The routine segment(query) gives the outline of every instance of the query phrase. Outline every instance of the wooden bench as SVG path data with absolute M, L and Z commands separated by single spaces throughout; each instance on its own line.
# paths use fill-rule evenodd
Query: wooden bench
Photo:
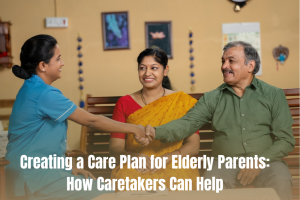
M 293 199 L 299 199 L 299 88 L 295 88 L 293 89 L 284 89 L 292 115 L 294 119 L 293 128 L 293 133 L 296 139 L 295 149 L 286 157 L 283 159 L 289 164 L 290 171 L 293 177 Z M 81 131 L 80 150 L 88 155 L 93 155 L 97 157 L 109 157 L 109 145 L 110 133 L 96 133 L 84 126 L 83 126 Z M 92 97 L 91 95 L 87 95 L 84 109 L 91 113 L 96 114 L 100 114 L 111 118 L 114 109 L 114 105 L 120 97 L 119 96 L 109 97 Z M 206 123 L 200 130 L 200 142 L 199 157 L 204 155 L 211 156 L 211 148 L 214 135 L 211 129 L 211 125 Z M 97 177 L 101 176 L 105 178 L 110 178 L 111 173 L 111 169 L 103 169 L 99 170 L 89 170 Z M 189 94 L 193 97 L 197 99 L 201 98 L 203 96 L 202 92 L 197 94 Z M 200 174 L 202 175 L 204 171 L 200 169 Z

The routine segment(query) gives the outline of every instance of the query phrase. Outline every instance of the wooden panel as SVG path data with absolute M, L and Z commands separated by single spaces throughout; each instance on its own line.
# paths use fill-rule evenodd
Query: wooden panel
M 202 132 L 198 133 L 200 134 L 200 140 L 213 140 L 214 136 L 214 132 Z
M 291 180 L 293 181 L 293 187 L 299 187 L 299 178 Z
M 196 93 L 192 94 L 189 94 L 189 95 L 198 100 L 205 94 L 203 93 Z
M 289 166 L 295 166 L 299 167 L 299 157 L 286 157 L 282 159 L 285 160 Z
M 15 99 L 7 99 L 3 100 L 0 100 L 0 108 L 12 108 L 14 103 Z
M 299 195 L 299 188 L 294 188 L 293 186 L 292 190 L 292 194 L 295 195 Z M 299 200 L 299 197 L 296 199 Z M 293 196 L 293 198 L 294 198 L 294 197 Z
M 0 167 L 3 167 L 9 164 L 10 163 L 7 159 L 6 161 L 4 157 L 2 158 L 0 158 Z
M 292 168 L 292 167 L 289 169 L 292 176 L 299 176 L 299 168 Z
M 202 130 L 211 130 L 211 123 L 209 123 L 204 125 L 199 129 Z
M 293 128 L 293 135 L 295 136 L 299 136 L 300 129 L 298 128 Z
M 293 116 L 300 116 L 299 112 L 300 110 L 299 108 L 295 109 L 290 109 L 292 117 Z
M 299 98 L 294 98 L 296 99 L 287 99 L 287 100 L 289 107 L 299 107 Z
M 297 179 L 293 179 L 293 184 L 292 188 L 293 200 L 299 200 L 299 178 L 295 178 Z
M 288 154 L 290 155 L 299 155 L 299 146 L 296 146 L 293 151 Z M 299 139 L 298 138 L 298 140 L 299 140 Z
M 10 115 L 0 115 L 0 120 L 9 120 Z
M 295 118 L 292 126 L 299 126 L 299 121 L 300 123 L 299 118 L 296 119 Z
M 107 132 L 103 131 L 104 132 L 100 132 L 100 131 L 89 128 L 87 128 L 87 133 L 91 134 L 96 133 L 106 133 L 107 135 Z
M 88 106 L 87 109 L 87 111 L 93 114 L 112 114 L 114 109 L 114 106 Z
M 203 157 L 205 155 L 208 157 L 210 157 L 212 152 L 210 148 L 209 150 L 201 151 L 199 151 L 198 157 Z
M 291 88 L 289 89 L 283 89 L 284 92 L 286 96 L 299 96 L 300 92 L 299 93 L 300 89 L 298 88 Z
M 87 99 L 87 103 L 88 105 L 103 104 L 113 104 L 117 102 L 117 100 L 121 97 L 119 96 L 114 96 L 112 97 L 90 97 Z
M 106 143 L 104 142 L 108 143 L 110 138 L 110 135 L 101 135 L 89 134 L 87 137 L 87 142 L 90 143 L 94 143 L 101 142 Z
M 200 140 L 200 150 L 211 150 L 212 146 L 212 142 L 201 142 Z
M 109 144 L 102 144 L 98 145 L 90 144 L 88 142 L 87 147 L 87 151 L 90 152 L 109 152 Z

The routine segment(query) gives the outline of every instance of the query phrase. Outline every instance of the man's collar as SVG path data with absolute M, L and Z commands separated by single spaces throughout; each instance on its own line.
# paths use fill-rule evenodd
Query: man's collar
M 250 85 L 253 85 L 256 89 L 258 87 L 257 84 L 258 81 L 257 80 L 255 76 L 255 74 L 253 78 L 253 79 Z
M 250 85 L 248 86 L 254 86 L 255 90 L 257 87 L 257 80 L 255 76 L 255 74 L 253 78 L 253 79 Z M 221 86 L 221 90 L 233 88 L 231 86 L 225 83 Z

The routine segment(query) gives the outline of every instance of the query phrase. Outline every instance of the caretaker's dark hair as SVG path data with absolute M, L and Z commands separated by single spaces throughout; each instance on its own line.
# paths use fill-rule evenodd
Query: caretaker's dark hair
M 49 35 L 37 35 L 27 40 L 22 46 L 20 56 L 21 66 L 15 65 L 13 66 L 12 71 L 14 75 L 22 79 L 26 79 L 30 78 L 32 74 L 36 74 L 36 69 L 39 63 L 43 61 L 48 64 L 50 60 L 53 57 L 54 53 L 54 49 L 57 43 L 56 39 Z
M 159 48 L 148 48 L 146 49 L 140 53 L 137 59 L 138 65 L 140 65 L 142 61 L 145 56 L 153 56 L 156 62 L 157 62 L 162 65 L 165 70 L 168 63 L 168 58 L 165 52 Z M 168 89 L 172 90 L 173 88 L 171 84 L 171 82 L 168 76 L 164 76 L 162 82 L 162 87 Z
M 223 50 L 226 51 L 231 48 L 234 47 L 242 46 L 244 47 L 245 61 L 246 66 L 250 60 L 254 60 L 255 62 L 255 67 L 252 73 L 252 74 L 256 74 L 259 71 L 260 67 L 260 58 L 257 51 L 256 50 L 252 45 L 246 42 L 242 41 L 234 41 L 229 43 L 224 46 Z

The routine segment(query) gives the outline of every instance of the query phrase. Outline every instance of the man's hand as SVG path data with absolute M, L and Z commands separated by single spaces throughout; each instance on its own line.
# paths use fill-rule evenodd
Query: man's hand
M 140 132 L 136 134 L 134 134 L 134 137 L 137 143 L 143 146 L 147 146 L 148 144 L 154 140 L 155 140 L 155 130 L 151 125 L 147 125 L 145 128 L 141 125 L 138 125 L 139 128 L 143 130 L 138 131 Z
M 258 174 L 260 173 L 261 169 L 241 169 L 237 177 L 240 181 L 240 183 L 244 185 L 244 186 L 248 184 L 251 184 Z
M 91 172 L 87 171 L 83 169 L 81 169 L 73 168 L 72 173 L 73 175 L 78 176 L 78 174 L 82 174 L 87 180 L 89 178 L 87 177 L 91 177 L 93 180 L 97 180 L 96 179 Z
M 145 133 L 150 142 L 156 139 L 155 138 L 156 131 L 151 125 L 147 125 L 145 128 Z

